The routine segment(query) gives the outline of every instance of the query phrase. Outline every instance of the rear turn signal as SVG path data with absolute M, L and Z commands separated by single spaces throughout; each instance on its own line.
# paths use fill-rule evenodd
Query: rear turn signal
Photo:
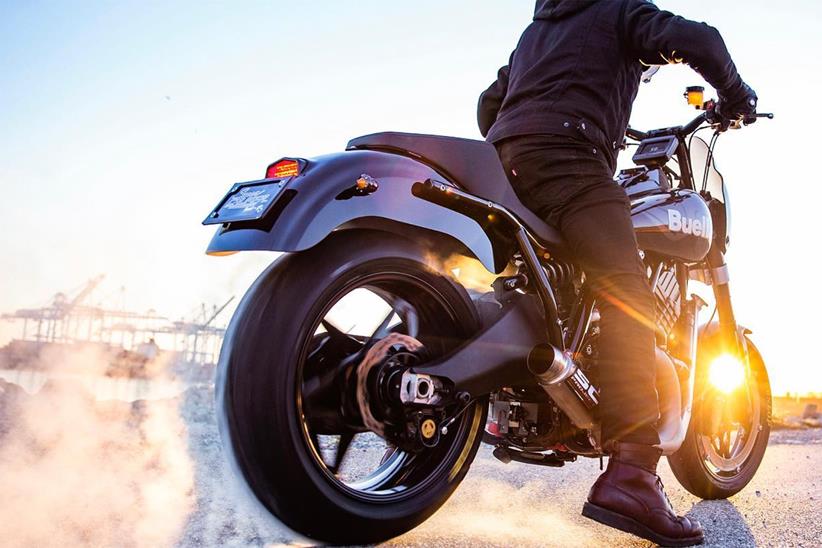
M 283 179 L 297 176 L 300 172 L 300 165 L 297 160 L 289 159 L 284 159 L 272 164 L 267 168 L 266 175 L 266 179 Z

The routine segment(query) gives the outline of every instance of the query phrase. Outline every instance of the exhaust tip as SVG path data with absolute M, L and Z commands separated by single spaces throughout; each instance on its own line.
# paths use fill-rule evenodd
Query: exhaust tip
M 534 347 L 529 354 L 526 362 L 529 372 L 538 377 L 542 377 L 549 372 L 556 359 L 556 350 L 553 346 L 546 344 L 541 344 Z
M 527 368 L 538 380 L 542 384 L 557 384 L 563 382 L 574 374 L 577 370 L 577 366 L 571 357 L 552 345 L 542 344 L 533 348 L 527 359 Z

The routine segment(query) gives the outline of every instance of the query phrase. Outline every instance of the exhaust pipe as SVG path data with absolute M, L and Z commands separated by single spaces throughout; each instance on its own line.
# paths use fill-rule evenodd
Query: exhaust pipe
M 538 382 L 546 392 L 578 428 L 589 430 L 593 429 L 595 424 L 591 410 L 599 403 L 599 395 L 597 390 L 579 368 L 569 355 L 550 345 L 538 345 L 530 353 L 527 360 L 528 370 L 535 376 Z

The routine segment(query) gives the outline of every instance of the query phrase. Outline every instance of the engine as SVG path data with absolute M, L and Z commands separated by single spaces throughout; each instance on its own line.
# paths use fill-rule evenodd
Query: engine
M 682 291 L 676 275 L 676 270 L 674 266 L 662 268 L 653 290 L 655 299 L 656 323 L 658 337 L 663 344 L 667 341 L 674 329 L 681 315 L 682 297 Z
M 558 455 L 569 449 L 584 454 L 593 442 L 583 430 L 575 427 L 566 414 L 562 412 L 554 401 L 540 387 L 510 387 L 491 395 L 486 430 L 487 442 L 513 450 L 529 452 L 552 450 Z M 682 292 L 675 266 L 662 264 L 648 270 L 650 281 L 655 281 L 653 292 L 655 300 L 655 321 L 658 344 L 664 347 L 677 325 L 682 312 Z M 598 386 L 598 367 L 599 313 L 595 310 L 589 327 L 578 354 L 574 355 L 574 361 L 592 386 Z M 564 326 L 568 326 L 571 303 L 576 295 L 570 283 L 574 276 L 571 268 L 565 270 L 547 270 L 554 284 L 566 286 L 564 291 L 557 291 L 558 306 Z

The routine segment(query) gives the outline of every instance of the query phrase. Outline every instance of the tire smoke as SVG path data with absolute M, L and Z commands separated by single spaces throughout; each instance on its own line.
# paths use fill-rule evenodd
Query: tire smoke
M 184 527 L 194 501 L 193 467 L 187 451 L 185 427 L 178 413 L 176 399 L 162 400 L 147 405 L 143 402 L 98 401 L 81 382 L 60 378 L 61 372 L 70 371 L 78 377 L 103 377 L 108 366 L 107 357 L 93 348 L 69 350 L 51 347 L 44 350 L 37 368 L 47 375 L 54 373 L 59 380 L 49 380 L 36 395 L 29 395 L 17 386 L 0 381 L 0 533 L 4 546 L 156 546 L 173 544 Z M 158 379 L 164 367 L 153 367 L 148 373 Z

